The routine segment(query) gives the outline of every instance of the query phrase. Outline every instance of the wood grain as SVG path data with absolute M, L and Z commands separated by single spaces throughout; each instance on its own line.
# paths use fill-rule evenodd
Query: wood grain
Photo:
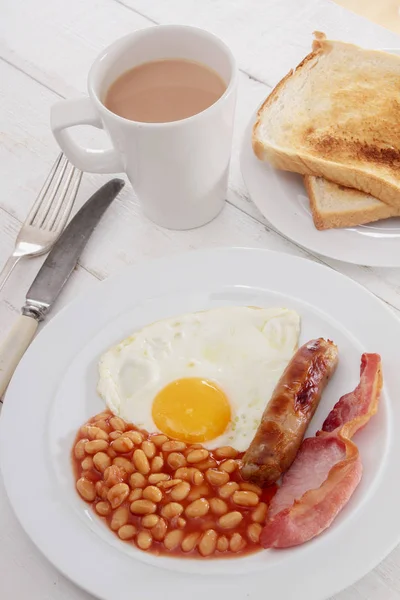
M 334 0 L 339 4 L 347 9 L 367 18 L 374 22 L 387 28 L 396 33 L 400 33 L 400 2 L 397 0 L 382 0 L 378 2 L 375 0 Z
M 178 22 L 206 28 L 220 35 L 234 50 L 241 70 L 228 202 L 220 217 L 205 227 L 189 232 L 174 232 L 158 228 L 142 217 L 138 200 L 128 185 L 96 229 L 81 258 L 79 265 L 49 316 L 53 317 L 60 308 L 100 280 L 129 264 L 149 258 L 204 247 L 229 246 L 250 246 L 287 252 L 319 261 L 353 278 L 395 308 L 400 309 L 400 269 L 374 269 L 341 263 L 316 256 L 295 245 L 273 230 L 251 202 L 240 175 L 239 150 L 244 129 L 251 114 L 270 89 L 309 49 L 313 29 L 325 30 L 330 36 L 372 47 L 400 46 L 397 36 L 325 0 L 174 0 L 167 2 L 151 2 L 144 0 L 71 0 L 67 6 L 63 0 L 37 0 L 34 8 L 28 10 L 25 0 L 4 0 L 0 28 L 0 168 L 2 191 L 0 202 L 0 265 L 12 251 L 14 239 L 58 151 L 50 132 L 48 123 L 50 106 L 59 98 L 85 94 L 86 74 L 93 60 L 102 48 L 125 33 L 157 23 Z M 0 597 L 6 599 L 26 600 L 82 600 L 90 597 L 60 575 L 38 552 L 27 538 L 13 515 L 0 479 Z M 400 550 L 396 549 L 380 567 L 349 589 L 336 596 L 334 600 L 389 600 L 400 597 Z M 43 259 L 33 259 L 20 264 L 0 297 L 0 330 L 4 336 L 23 302 L 25 294 Z M 84 175 L 76 208 L 107 178 L 95 175 Z M 99 146 L 107 144 L 105 134 L 87 130 L 76 132 L 79 138 Z

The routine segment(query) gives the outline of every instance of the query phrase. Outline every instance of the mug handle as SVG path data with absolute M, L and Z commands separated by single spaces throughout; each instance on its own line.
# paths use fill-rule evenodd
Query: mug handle
M 90 125 L 100 129 L 104 128 L 101 120 L 92 105 L 90 97 L 76 99 L 62 100 L 51 107 L 51 129 L 59 145 L 69 160 L 78 168 L 83 171 L 97 173 L 112 173 L 124 171 L 122 162 L 115 149 L 95 149 L 85 148 L 77 144 L 72 138 L 67 129 L 81 124 Z

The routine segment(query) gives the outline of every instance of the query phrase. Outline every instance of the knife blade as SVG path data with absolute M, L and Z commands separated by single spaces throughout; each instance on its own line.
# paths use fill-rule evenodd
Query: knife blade
M 125 184 L 122 179 L 113 179 L 104 185 L 96 192 L 89 199 L 70 222 L 53 247 L 38 273 L 26 296 L 26 302 L 22 309 L 22 313 L 16 321 L 0 348 L 0 399 L 4 392 L 20 360 L 30 344 L 35 334 L 39 321 L 43 319 L 57 298 L 76 265 L 80 255 L 97 224 L 106 210 Z
M 60 293 L 75 267 L 81 254 L 89 239 L 95 227 L 108 207 L 118 194 L 125 184 L 122 179 L 112 179 L 95 192 L 73 218 L 51 250 L 26 295 L 26 303 L 22 310 L 22 314 L 42 320 Z

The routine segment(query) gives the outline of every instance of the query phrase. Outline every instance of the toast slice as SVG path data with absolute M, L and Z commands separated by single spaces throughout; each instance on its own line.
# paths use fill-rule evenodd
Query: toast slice
M 315 226 L 319 231 L 333 228 L 352 227 L 395 216 L 400 216 L 400 208 L 397 209 L 378 200 L 374 197 L 358 190 L 340 186 L 321 177 L 305 176 L 304 180 L 310 201 L 310 205 Z
M 327 40 L 324 34 L 315 33 L 313 51 L 275 87 L 260 109 L 253 131 L 253 149 L 259 159 L 268 161 L 278 168 L 306 175 L 319 175 L 344 186 L 361 190 L 395 207 L 400 207 L 400 57 L 380 51 L 366 50 L 344 42 Z

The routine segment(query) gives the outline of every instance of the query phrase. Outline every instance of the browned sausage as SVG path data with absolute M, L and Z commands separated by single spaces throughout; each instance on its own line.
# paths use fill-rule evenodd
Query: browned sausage
M 289 468 L 297 453 L 308 425 L 319 403 L 324 388 L 337 365 L 338 353 L 336 345 L 332 342 L 321 338 L 310 341 L 298 349 L 282 375 L 264 412 L 258 429 L 250 446 L 244 455 L 241 470 L 242 477 L 263 486 L 271 485 Z

